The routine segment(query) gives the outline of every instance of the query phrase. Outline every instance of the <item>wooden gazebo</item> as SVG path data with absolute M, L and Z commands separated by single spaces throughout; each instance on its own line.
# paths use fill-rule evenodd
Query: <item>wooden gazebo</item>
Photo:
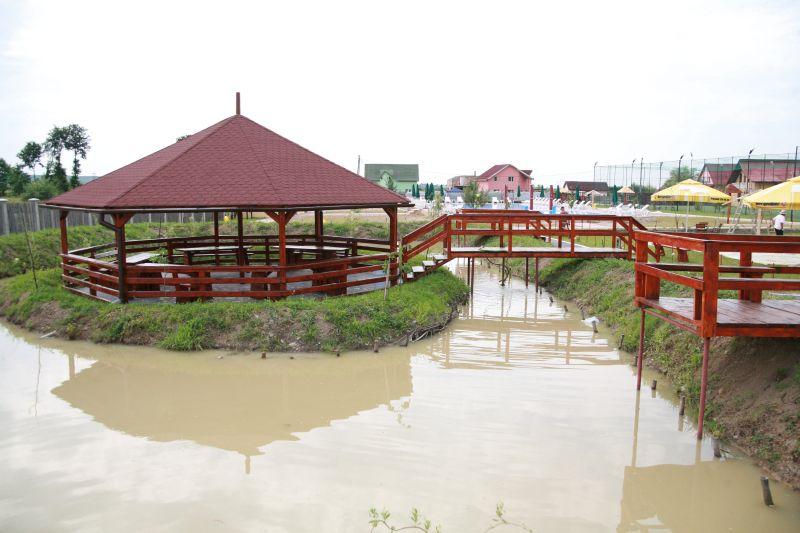
M 306 293 L 345 294 L 349 287 L 372 284 L 386 279 L 383 271 L 389 264 L 389 283 L 395 283 L 399 275 L 396 253 L 398 242 L 397 207 L 410 205 L 406 198 L 382 187 L 298 145 L 241 115 L 237 93 L 236 114 L 154 153 L 84 185 L 53 198 L 43 205 L 60 210 L 63 281 L 69 291 L 105 300 L 125 302 L 131 299 L 174 299 L 179 302 L 203 298 L 277 298 Z M 213 213 L 213 235 L 133 241 L 126 239 L 126 225 L 135 214 L 172 212 Z M 323 211 L 356 208 L 382 208 L 389 217 L 388 239 L 369 239 L 324 235 Z M 101 224 L 115 232 L 114 243 L 69 251 L 67 217 L 70 210 L 97 213 Z M 263 212 L 277 224 L 277 234 L 245 235 L 243 231 L 243 213 Z M 314 235 L 287 234 L 287 224 L 300 211 L 314 212 Z M 219 213 L 233 213 L 237 220 L 237 235 L 219 235 Z

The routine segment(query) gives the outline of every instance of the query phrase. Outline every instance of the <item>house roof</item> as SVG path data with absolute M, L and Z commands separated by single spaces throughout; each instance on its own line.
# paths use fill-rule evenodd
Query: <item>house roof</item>
M 796 173 L 800 172 L 800 162 L 790 159 L 740 159 L 737 164 L 736 171 L 736 177 L 742 177 L 751 182 L 772 183 L 780 183 L 793 177 Z
M 575 192 L 576 188 L 583 192 L 587 192 L 593 190 L 600 192 L 605 192 L 609 191 L 609 187 L 607 183 L 603 181 L 582 181 L 570 180 L 564 182 L 563 186 L 570 191 Z
M 108 174 L 49 200 L 44 205 L 82 209 L 110 210 L 216 209 L 273 209 L 327 207 L 408 205 L 407 199 L 368 180 L 310 151 L 237 113 L 201 131 Z

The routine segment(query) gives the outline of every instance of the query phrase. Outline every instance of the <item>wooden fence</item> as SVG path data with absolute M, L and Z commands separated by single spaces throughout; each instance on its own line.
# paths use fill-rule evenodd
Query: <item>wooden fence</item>
M 0 235 L 6 235 L 26 231 L 36 231 L 44 229 L 59 229 L 59 214 L 57 210 L 42 207 L 39 200 L 33 199 L 21 202 L 11 201 L 0 197 Z M 204 212 L 173 212 L 163 213 L 137 214 L 131 219 L 130 223 L 187 222 L 211 222 L 213 214 Z M 68 226 L 72 227 L 77 226 L 98 225 L 98 216 L 89 212 L 70 211 L 67 220 Z

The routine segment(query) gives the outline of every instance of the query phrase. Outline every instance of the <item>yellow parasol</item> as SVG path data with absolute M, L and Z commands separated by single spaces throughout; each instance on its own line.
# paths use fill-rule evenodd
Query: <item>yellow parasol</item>
M 774 209 L 778 208 L 789 209 L 800 209 L 800 175 L 786 181 L 746 196 L 741 200 L 747 205 L 752 208 L 763 209 Z
M 730 196 L 718 190 L 691 179 L 686 179 L 673 186 L 664 189 L 655 193 L 651 197 L 651 201 L 656 202 L 693 202 L 723 204 L 730 201 Z
M 686 226 L 688 229 L 688 215 L 689 203 L 694 202 L 704 203 L 723 204 L 729 202 L 731 198 L 729 195 L 701 183 L 695 180 L 687 179 L 655 193 L 651 197 L 651 201 L 656 202 L 686 202 Z

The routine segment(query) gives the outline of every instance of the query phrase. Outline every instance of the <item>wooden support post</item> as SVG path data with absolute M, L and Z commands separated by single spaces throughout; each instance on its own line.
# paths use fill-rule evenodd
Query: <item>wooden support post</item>
M 708 378 L 709 348 L 710 350 L 710 337 L 703 337 L 703 353 L 701 377 L 701 385 L 699 405 L 697 438 L 702 440 L 706 401 Z
M 529 259 L 527 256 L 525 259 L 525 284 L 526 288 L 528 287 L 529 283 Z
M 534 276 L 535 289 L 539 289 L 539 257 L 535 257 L 535 262 L 534 260 L 535 266 L 535 278 Z
M 59 210 L 59 216 L 61 247 L 61 253 L 65 255 L 68 251 L 67 221 L 68 211 L 64 210 Z
M 702 337 L 712 337 L 716 334 L 717 318 L 718 294 L 719 272 L 719 244 L 716 242 L 706 242 L 704 246 L 703 259 L 703 279 L 702 302 Z
M 219 212 L 215 211 L 213 214 L 213 222 L 214 240 L 215 246 L 219 246 Z
M 118 296 L 120 303 L 126 303 L 128 299 L 127 296 L 126 271 L 126 260 L 127 262 L 126 251 L 125 225 L 130 219 L 133 214 L 113 214 L 113 223 L 110 223 L 105 220 L 105 215 L 100 215 L 99 220 L 100 224 L 107 228 L 115 232 L 115 243 L 117 250 L 118 288 Z
M 323 218 L 323 212 L 320 210 L 316 210 L 314 213 L 314 223 L 315 237 L 318 243 L 321 244 L 323 233 L 324 235 Z
M 741 251 L 739 259 L 739 265 L 743 267 L 748 267 L 752 266 L 752 252 L 747 252 Z M 752 300 L 752 295 L 749 291 L 745 290 L 738 290 L 738 296 L 740 300 Z M 740 274 L 740 278 L 746 278 L 750 277 L 749 273 L 741 272 Z
M 636 389 L 640 391 L 641 385 L 644 353 L 645 337 L 645 311 L 642 307 L 640 318 L 640 332 L 639 347 L 637 359 L 637 382 Z
M 398 248 L 398 231 L 397 227 L 398 219 L 396 207 L 387 207 L 383 209 L 389 217 L 389 251 L 393 254 L 397 252 Z M 398 262 L 396 257 L 390 260 L 390 278 L 392 286 L 396 285 L 398 272 Z M 446 228 L 446 240 L 445 245 L 449 252 L 449 243 L 450 235 L 449 228 Z
M 246 264 L 246 260 L 244 247 L 243 236 L 243 211 L 237 211 L 237 237 L 238 255 L 237 264 L 241 266 Z
M 774 506 L 774 502 L 772 497 L 770 488 L 769 484 L 769 480 L 765 475 L 760 478 L 761 483 L 763 500 L 765 505 L 770 506 Z

